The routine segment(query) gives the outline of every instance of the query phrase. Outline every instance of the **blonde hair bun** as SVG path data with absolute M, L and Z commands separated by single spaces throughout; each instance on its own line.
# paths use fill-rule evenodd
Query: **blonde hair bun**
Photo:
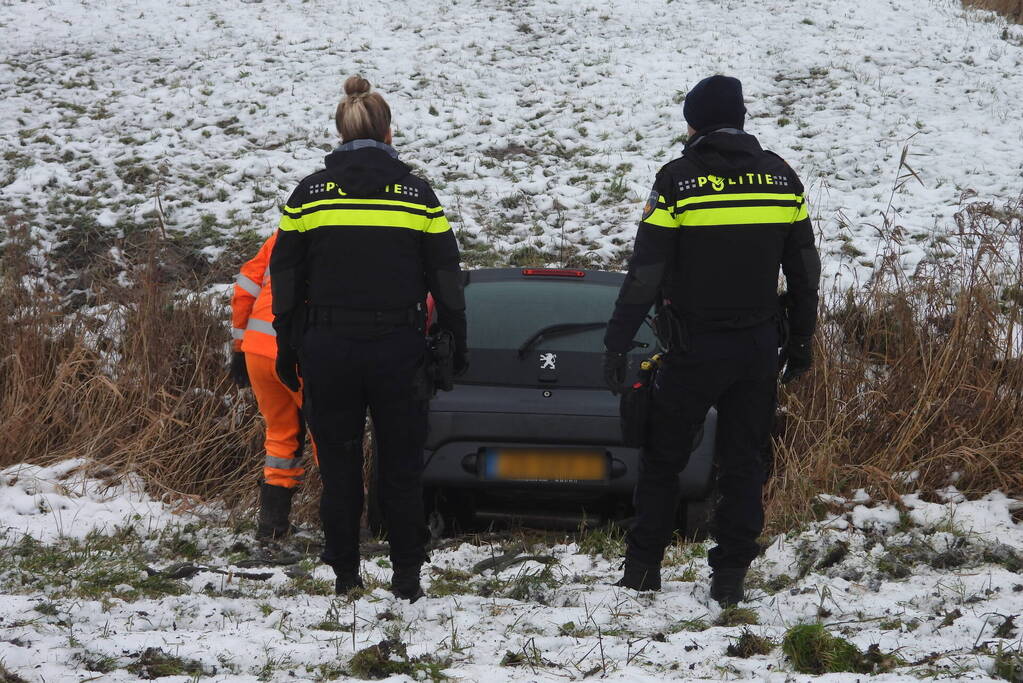
M 354 75 L 347 78 L 344 83 L 345 96 L 338 105 L 335 116 L 336 125 L 343 141 L 358 139 L 372 139 L 383 142 L 388 138 L 391 124 L 391 112 L 389 106 L 379 92 L 371 92 L 371 86 L 368 80 L 358 75 Z
M 346 79 L 344 86 L 345 95 L 351 97 L 368 94 L 371 89 L 371 85 L 369 81 L 362 77 L 357 75 L 353 75 Z

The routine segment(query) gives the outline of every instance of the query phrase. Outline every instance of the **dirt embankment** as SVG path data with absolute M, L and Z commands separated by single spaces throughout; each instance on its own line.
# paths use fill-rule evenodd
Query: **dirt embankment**
M 1023 23 L 1023 0 L 963 0 L 964 5 L 970 7 L 970 6 L 997 12 L 1016 22 Z

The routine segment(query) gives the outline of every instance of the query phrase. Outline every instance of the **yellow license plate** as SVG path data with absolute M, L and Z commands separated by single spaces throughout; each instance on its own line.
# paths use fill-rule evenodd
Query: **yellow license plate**
M 485 479 L 516 481 L 600 481 L 607 478 L 607 457 L 603 451 L 591 451 L 560 449 L 488 449 L 483 450 L 483 465 L 482 474 Z

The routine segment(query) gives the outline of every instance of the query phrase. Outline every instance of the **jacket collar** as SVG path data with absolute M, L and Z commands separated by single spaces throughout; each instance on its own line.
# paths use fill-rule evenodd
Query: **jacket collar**
M 334 152 L 346 152 L 369 148 L 378 149 L 384 151 L 392 158 L 397 159 L 398 157 L 397 151 L 391 146 L 382 142 L 371 139 L 354 139 L 339 145 L 335 148 Z

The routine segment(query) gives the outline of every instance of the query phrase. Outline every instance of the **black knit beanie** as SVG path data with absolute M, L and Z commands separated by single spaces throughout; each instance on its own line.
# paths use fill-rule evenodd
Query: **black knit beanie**
M 741 82 L 736 78 L 717 75 L 702 79 L 686 96 L 683 109 L 683 115 L 689 125 L 698 132 L 714 127 L 723 126 L 730 126 L 741 129 L 743 128 L 746 111 L 743 101 Z

